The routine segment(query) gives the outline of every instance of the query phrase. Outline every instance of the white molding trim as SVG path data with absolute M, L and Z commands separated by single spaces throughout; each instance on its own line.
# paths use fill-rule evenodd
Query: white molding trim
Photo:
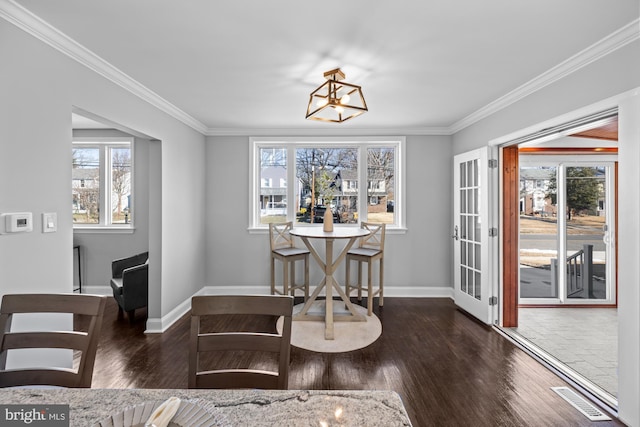
M 341 129 L 309 128 L 209 128 L 201 122 L 149 89 L 40 18 L 18 4 L 13 0 L 0 0 L 0 16 L 11 23 L 111 81 L 202 134 L 206 136 L 243 136 L 258 134 L 267 136 L 300 135 L 376 135 L 393 134 L 416 135 L 452 135 L 473 124 L 565 77 L 593 62 L 640 38 L 640 19 L 638 18 L 542 74 L 512 91 L 449 126 L 443 127 L 393 128 L 345 128 Z
M 587 65 L 607 55 L 640 38 L 640 17 L 578 53 L 519 87 L 476 111 L 468 116 L 460 120 L 449 127 L 452 135 L 471 125 L 542 89 L 547 86 L 577 71 Z
M 145 334 L 159 333 L 163 333 L 191 309 L 191 297 L 189 297 L 164 316 L 161 318 L 153 318 L 149 317 L 147 320 Z M 199 291 L 192 296 L 203 295 L 204 287 Z
M 197 131 L 203 134 L 207 131 L 207 127 L 196 119 L 149 89 L 94 53 L 12 0 L 0 0 L 0 16 L 9 22 L 97 73 L 120 86 L 126 90 Z
M 112 296 L 113 294 L 112 288 L 110 286 L 98 285 L 83 285 L 82 288 L 82 294 L 92 294 L 99 295 Z
M 594 114 L 601 111 L 617 108 L 621 100 L 640 94 L 640 86 L 586 106 L 580 108 L 527 127 L 491 140 L 488 143 L 489 146 L 496 146 L 507 145 L 512 141 L 530 135 L 543 129 L 551 128 L 557 126 Z
M 424 127 L 392 128 L 369 128 L 353 127 L 355 128 L 341 127 L 324 128 L 316 127 L 308 128 L 209 128 L 205 135 L 208 136 L 245 136 L 258 135 L 267 137 L 292 136 L 298 137 L 311 136 L 367 136 L 414 135 L 451 135 L 450 127 Z

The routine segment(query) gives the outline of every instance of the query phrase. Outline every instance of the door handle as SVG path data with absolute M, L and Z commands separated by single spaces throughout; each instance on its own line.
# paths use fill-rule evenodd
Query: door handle
M 458 240 L 458 227 L 457 224 L 454 228 L 454 233 L 451 237 L 456 240 Z

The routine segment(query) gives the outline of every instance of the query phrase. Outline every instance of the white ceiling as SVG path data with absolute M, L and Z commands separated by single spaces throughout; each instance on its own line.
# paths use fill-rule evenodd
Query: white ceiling
M 640 3 L 636 0 L 546 0 L 526 1 L 500 0 L 407 0 L 381 1 L 363 0 L 312 2 L 297 0 L 134 0 L 14 0 L 21 5 L 156 94 L 208 134 L 241 132 L 246 130 L 309 131 L 333 129 L 398 129 L 407 132 L 449 133 L 466 125 L 483 109 L 502 99 L 502 104 L 518 98 L 515 93 L 565 61 L 591 47 L 638 18 Z M 304 120 L 309 93 L 323 82 L 323 71 L 341 67 L 348 82 L 362 86 L 370 112 L 341 125 Z

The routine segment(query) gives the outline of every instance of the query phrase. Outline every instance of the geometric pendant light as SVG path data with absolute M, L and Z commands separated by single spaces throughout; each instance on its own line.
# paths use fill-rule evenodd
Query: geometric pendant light
M 362 114 L 368 110 L 360 86 L 355 85 L 342 81 L 345 77 L 344 73 L 338 68 L 323 73 L 326 81 L 311 93 L 306 115 L 307 119 L 331 122 L 340 123 Z

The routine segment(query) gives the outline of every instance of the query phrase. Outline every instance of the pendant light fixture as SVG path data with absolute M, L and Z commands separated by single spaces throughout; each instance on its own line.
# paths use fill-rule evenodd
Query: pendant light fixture
M 323 73 L 326 80 L 327 81 L 312 92 L 311 92 L 306 115 L 307 119 L 329 122 L 340 123 L 362 114 L 368 110 L 362 91 L 360 86 L 344 82 L 345 74 L 338 68 Z

